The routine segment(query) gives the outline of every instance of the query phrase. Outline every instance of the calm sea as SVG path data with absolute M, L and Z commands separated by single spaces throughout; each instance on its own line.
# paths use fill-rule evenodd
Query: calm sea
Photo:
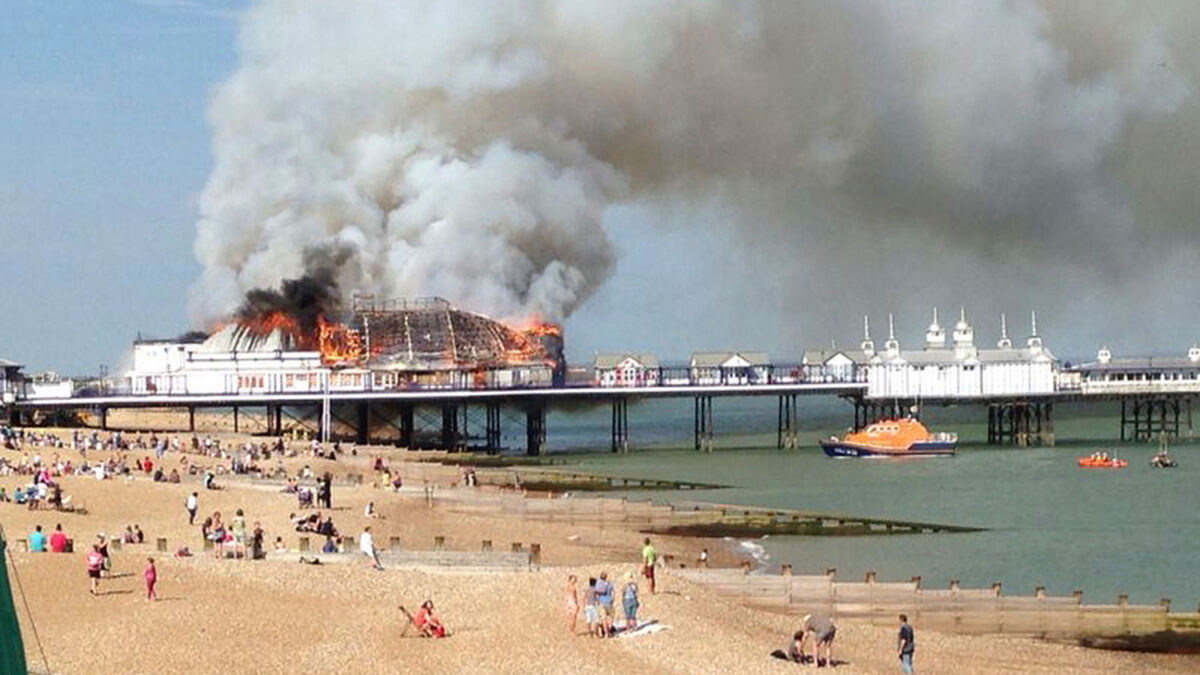
M 853 418 L 849 404 L 819 399 L 802 403 L 802 450 L 775 450 L 776 399 L 717 399 L 714 411 L 718 451 L 702 455 L 691 450 L 692 401 L 652 401 L 629 406 L 631 455 L 608 455 L 609 409 L 605 407 L 551 413 L 548 422 L 550 448 L 569 454 L 573 464 L 599 473 L 729 484 L 732 489 L 681 493 L 681 498 L 989 527 L 984 533 L 878 537 L 775 537 L 763 541 L 773 567 L 788 561 L 800 572 L 816 573 L 835 566 L 840 578 L 858 580 L 867 570 L 877 570 L 880 580 L 898 581 L 920 574 L 926 587 L 942 587 L 956 577 L 966 586 L 985 586 L 1000 580 L 1008 593 L 1031 593 L 1039 584 L 1055 595 L 1083 589 L 1086 603 L 1113 603 L 1119 593 L 1129 593 L 1131 601 L 1151 603 L 1168 596 L 1176 609 L 1194 610 L 1200 600 L 1200 586 L 1195 577 L 1200 548 L 1200 444 L 1180 442 L 1171 446 L 1180 468 L 1160 471 L 1147 466 L 1157 444 L 1116 444 L 1120 425 L 1110 409 L 1059 407 L 1058 447 L 1025 449 L 985 447 L 984 408 L 930 409 L 922 416 L 935 430 L 958 431 L 965 441 L 957 457 L 903 461 L 827 459 L 814 444 L 819 437 L 837 432 Z M 1125 470 L 1078 469 L 1075 458 L 1099 448 L 1114 450 L 1131 463 Z M 666 500 L 676 495 L 629 493 Z

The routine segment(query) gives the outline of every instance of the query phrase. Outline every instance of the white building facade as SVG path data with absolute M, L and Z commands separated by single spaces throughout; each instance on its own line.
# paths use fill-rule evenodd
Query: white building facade
M 915 399 L 966 398 L 1052 394 L 1055 390 L 1056 358 L 1044 345 L 1036 330 L 1036 315 L 1031 318 L 1032 331 L 1024 347 L 1015 347 L 1007 334 L 1006 320 L 1001 316 L 1001 335 L 995 348 L 980 348 L 975 345 L 973 329 L 963 310 L 952 331 L 951 342 L 947 344 L 945 331 L 938 321 L 935 308 L 933 321 L 927 329 L 925 347 L 920 350 L 901 350 L 889 315 L 889 336 L 882 351 L 876 352 L 868 333 L 864 339 L 861 359 L 867 374 L 867 397 Z

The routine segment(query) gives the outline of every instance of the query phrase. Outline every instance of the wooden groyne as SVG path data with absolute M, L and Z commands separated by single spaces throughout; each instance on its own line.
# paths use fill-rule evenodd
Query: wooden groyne
M 521 486 L 526 490 L 538 492 L 591 492 L 620 491 L 725 489 L 730 486 L 716 484 L 687 481 L 622 477 L 576 472 L 538 470 L 525 472 L 512 472 L 512 481 L 507 484 L 515 484 L 518 478 Z
M 672 574 L 703 585 L 723 596 L 736 599 L 745 605 L 797 615 L 819 611 L 839 618 L 893 627 L 898 614 L 905 613 L 919 626 L 945 632 L 971 634 L 1001 634 L 1059 638 L 1074 638 L 1103 635 L 1148 634 L 1181 627 L 1200 615 L 1170 613 L 1170 600 L 1164 599 L 1155 605 L 1131 605 L 1123 594 L 1112 604 L 1084 604 L 1081 590 L 1069 596 L 1049 596 L 1041 586 L 1030 596 L 1004 596 L 999 582 L 986 589 L 961 588 L 956 579 L 945 589 L 922 588 L 919 576 L 908 582 L 879 582 L 871 571 L 862 582 L 837 581 L 835 569 L 821 575 L 792 575 L 791 565 L 784 565 L 778 574 L 749 574 L 747 569 L 672 569 Z
M 462 492 L 450 490 L 437 492 L 432 501 L 455 512 L 485 515 L 510 515 L 527 520 L 603 526 L 610 524 L 636 528 L 643 532 L 687 536 L 711 537 L 734 536 L 756 537 L 765 534 L 787 534 L 825 536 L 922 534 L 979 531 L 975 528 L 953 525 L 899 521 L 785 510 L 775 510 L 700 503 L 676 504 L 659 504 L 652 501 L 596 497 L 534 498 L 517 493 L 493 492 Z

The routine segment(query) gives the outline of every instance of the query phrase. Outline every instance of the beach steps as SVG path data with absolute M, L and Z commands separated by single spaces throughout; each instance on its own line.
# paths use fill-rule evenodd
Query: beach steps
M 871 572 L 862 583 L 838 581 L 833 570 L 824 575 L 792 575 L 787 565 L 777 574 L 750 574 L 744 569 L 672 569 L 672 575 L 692 581 L 749 606 L 800 615 L 820 610 L 837 618 L 888 626 L 895 625 L 897 614 L 904 613 L 924 627 L 962 634 L 1000 634 L 1063 638 L 1163 631 L 1174 624 L 1167 599 L 1156 605 L 1132 605 L 1122 596 L 1113 605 L 1084 605 L 1080 591 L 1070 596 L 1049 596 L 1039 587 L 1032 596 L 1004 596 L 998 583 L 987 589 L 961 588 L 955 580 L 948 589 L 924 589 L 916 577 L 910 582 L 877 582 Z

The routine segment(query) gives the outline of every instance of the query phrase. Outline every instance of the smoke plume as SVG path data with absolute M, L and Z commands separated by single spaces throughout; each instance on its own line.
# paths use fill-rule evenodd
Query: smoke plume
M 527 0 L 422 2 L 363 0 L 322 3 L 262 0 L 241 18 L 239 68 L 217 89 L 212 102 L 215 166 L 202 198 L 195 252 L 205 269 L 193 292 L 193 312 L 200 322 L 235 311 L 250 289 L 274 286 L 305 271 L 304 250 L 332 246 L 347 252 L 330 272 L 340 294 L 442 295 L 470 309 L 507 317 L 538 311 L 555 320 L 569 315 L 609 278 L 617 261 L 604 225 L 614 205 L 637 204 L 658 221 L 688 220 L 698 242 L 718 231 L 746 250 L 738 259 L 785 267 L 787 298 L 811 296 L 811 285 L 835 275 L 852 280 L 831 303 L 904 286 L 939 284 L 930 256 L 969 293 L 996 294 L 997 281 L 972 276 L 1054 267 L 1080 284 L 1118 284 L 1136 274 L 1141 252 L 1169 252 L 1188 239 L 1190 228 L 1175 211 L 1147 213 L 1142 196 L 1162 185 L 1132 178 L 1132 163 L 1148 161 L 1148 143 L 1172 153 L 1158 130 L 1194 116 L 1193 59 L 1175 54 L 1194 11 L 1188 3 L 1079 3 L 990 0 L 975 2 L 766 2 Z M 704 274 L 715 285 L 753 275 L 714 269 Z

